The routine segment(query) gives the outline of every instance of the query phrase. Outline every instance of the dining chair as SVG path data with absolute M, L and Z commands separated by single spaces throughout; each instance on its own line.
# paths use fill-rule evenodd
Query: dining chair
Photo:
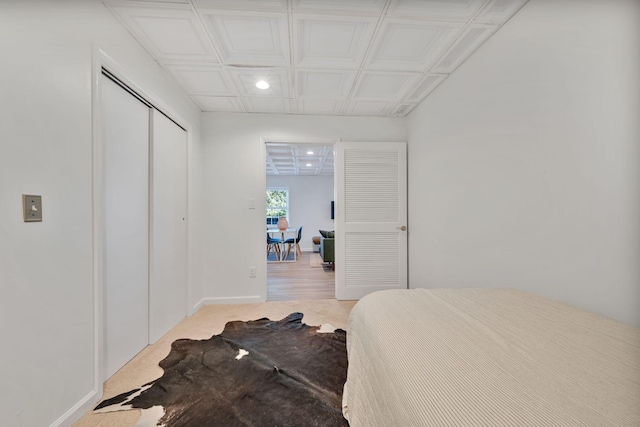
M 269 233 L 267 233 L 267 258 L 272 250 L 273 250 L 278 260 L 280 259 L 281 250 L 280 249 L 280 244 L 282 243 L 282 239 L 276 238 L 271 237 Z
M 302 227 L 301 225 L 298 229 L 297 238 L 292 238 L 286 239 L 283 243 L 288 245 L 285 257 L 285 259 L 289 257 L 290 251 L 292 246 L 295 245 L 295 249 L 299 259 L 302 255 L 302 252 L 299 245 L 300 240 L 301 240 Z

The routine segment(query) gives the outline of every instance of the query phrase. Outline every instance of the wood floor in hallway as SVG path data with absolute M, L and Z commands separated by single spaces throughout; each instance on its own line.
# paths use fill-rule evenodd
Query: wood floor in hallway
M 315 254 L 312 252 L 303 252 L 302 257 L 295 262 L 267 262 L 267 301 L 305 300 L 328 299 L 335 299 L 335 274 L 330 265 L 312 268 L 310 265 L 310 257 Z

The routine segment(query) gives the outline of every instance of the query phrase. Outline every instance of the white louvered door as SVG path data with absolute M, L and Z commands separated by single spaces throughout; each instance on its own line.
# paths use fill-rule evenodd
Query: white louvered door
M 335 155 L 336 165 L 336 227 L 335 248 L 336 298 L 340 300 L 358 299 L 371 292 L 387 289 L 407 289 L 407 194 L 406 143 L 337 142 Z

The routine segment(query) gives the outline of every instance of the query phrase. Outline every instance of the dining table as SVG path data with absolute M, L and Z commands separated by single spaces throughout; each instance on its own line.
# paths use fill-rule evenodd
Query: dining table
M 270 262 L 297 262 L 297 251 L 295 250 L 293 251 L 294 255 L 292 260 L 285 259 L 285 236 L 290 233 L 293 234 L 294 240 L 297 236 L 298 228 L 296 227 L 288 227 L 283 230 L 276 228 L 267 228 L 267 233 L 276 239 L 279 234 L 281 241 L 278 245 L 280 245 L 280 257 L 273 261 L 267 261 Z

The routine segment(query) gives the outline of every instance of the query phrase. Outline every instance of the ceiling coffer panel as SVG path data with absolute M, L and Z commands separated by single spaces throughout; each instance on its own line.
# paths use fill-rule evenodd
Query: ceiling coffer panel
M 387 19 L 380 29 L 373 49 L 368 60 L 367 67 L 373 69 L 413 71 L 426 71 L 448 47 L 452 44 L 463 28 L 463 24 L 457 23 L 425 22 Z
M 171 4 L 169 3 L 180 4 L 189 4 L 189 0 L 135 0 L 142 3 L 146 2 L 151 3 L 166 3 Z M 108 2 L 113 3 L 121 3 L 132 2 L 132 0 L 107 0 Z
M 304 67 L 331 68 L 346 68 L 351 69 L 358 68 L 361 64 L 375 27 L 376 20 L 371 18 L 345 17 L 341 16 L 331 17 L 296 15 L 294 22 L 295 61 L 297 66 Z
M 137 7 L 120 4 L 113 6 L 113 10 L 151 55 L 159 61 L 198 61 L 217 62 L 218 58 L 209 42 L 206 35 L 191 8 L 187 5 L 168 4 L 161 7 L 150 2 L 149 6 Z
M 222 68 L 218 66 L 204 65 L 199 65 L 166 65 L 166 67 L 187 93 L 191 95 L 205 95 L 229 97 L 234 96 L 235 92 L 232 84 L 225 75 Z
M 234 81 L 237 89 L 241 96 L 260 97 L 270 98 L 291 97 L 291 77 L 289 68 L 266 68 L 256 69 L 237 67 L 228 67 L 226 70 L 230 75 Z M 256 87 L 256 81 L 266 81 L 269 85 L 269 90 L 263 90 Z
M 208 96 L 192 96 L 193 99 L 202 111 L 213 112 L 246 112 L 242 104 L 238 98 L 234 97 Z
M 298 70 L 297 75 L 297 94 L 299 99 L 346 99 L 349 94 L 356 76 L 356 72 L 349 70 Z
M 326 14 L 345 14 L 365 16 L 379 16 L 385 7 L 387 0 L 351 0 L 347 1 L 343 0 L 292 0 L 293 11 L 303 13 L 307 12 L 312 13 L 312 12 Z
M 393 105 L 392 103 L 381 101 L 352 101 L 349 105 L 345 113 L 349 115 L 364 116 L 387 116 L 389 112 L 392 109 Z
M 311 114 L 334 115 L 339 115 L 343 107 L 344 102 L 339 100 L 325 99 L 300 99 L 298 102 L 298 114 Z
M 482 55 L 482 45 L 522 8 L 526 6 L 527 0 L 102 0 L 121 23 L 169 74 L 202 111 L 228 111 L 242 113 L 313 114 L 338 116 L 405 117 L 472 55 Z
M 412 87 L 421 76 L 420 74 L 414 73 L 371 72 L 363 72 L 355 91 L 354 99 L 360 101 L 385 101 L 394 102 Z
M 288 22 L 286 13 L 275 14 L 260 12 L 248 12 L 213 10 L 203 9 L 202 12 L 204 24 L 225 64 L 234 65 L 275 66 L 290 66 L 290 61 Z
M 393 17 L 402 17 L 432 19 L 460 21 L 466 21 L 475 17 L 483 5 L 487 4 L 487 0 L 391 0 L 387 15 Z
M 269 113 L 288 114 L 292 113 L 291 99 L 275 98 L 241 98 L 244 106 L 249 113 Z
M 238 10 L 258 10 L 272 12 L 277 11 L 286 12 L 288 8 L 287 0 L 191 0 L 196 8 L 214 8 Z

